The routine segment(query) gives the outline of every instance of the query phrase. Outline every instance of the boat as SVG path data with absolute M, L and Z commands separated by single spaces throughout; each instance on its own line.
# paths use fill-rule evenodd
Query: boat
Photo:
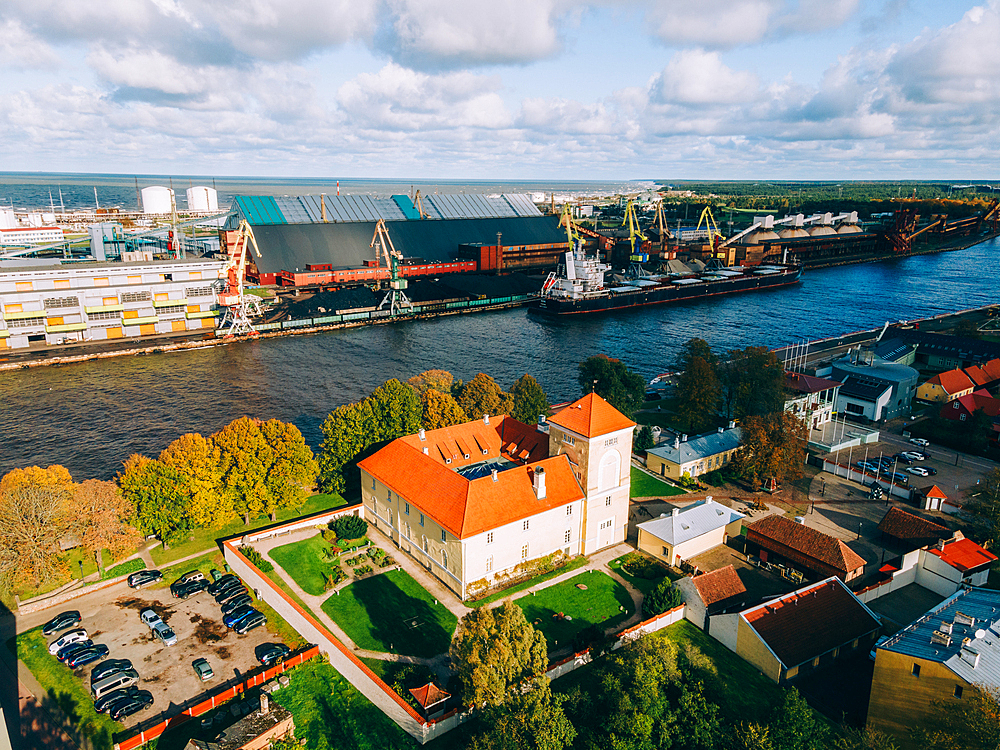
M 706 266 L 704 271 L 658 275 L 632 275 L 606 285 L 605 274 L 610 268 L 596 256 L 588 256 L 579 242 L 574 242 L 574 249 L 565 253 L 557 271 L 550 272 L 543 285 L 538 298 L 529 302 L 529 312 L 541 315 L 563 315 L 595 313 L 643 306 L 709 298 L 724 295 L 778 288 L 795 284 L 800 280 L 802 265 L 788 263 L 765 265 L 723 267 L 719 262 Z

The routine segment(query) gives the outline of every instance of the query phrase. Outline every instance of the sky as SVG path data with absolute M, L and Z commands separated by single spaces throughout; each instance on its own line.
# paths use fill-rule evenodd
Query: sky
M 995 180 L 1000 176 L 1000 0 L 671 0 L 4 0 L 0 5 L 0 170 L 353 178 L 618 180 L 631 179 L 844 180 L 891 179 Z

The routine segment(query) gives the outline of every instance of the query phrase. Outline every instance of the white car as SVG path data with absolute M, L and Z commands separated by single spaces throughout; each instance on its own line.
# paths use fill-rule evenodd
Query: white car
M 909 467 L 904 470 L 908 473 L 915 475 L 924 477 L 929 476 L 929 472 L 925 468 L 921 467 Z
M 158 624 L 164 624 L 159 615 L 151 609 L 147 609 L 141 612 L 140 617 L 143 623 L 144 623 L 152 629 L 155 629 Z
M 49 645 L 49 653 L 55 655 L 63 648 L 68 645 L 89 639 L 86 629 L 80 628 L 66 633 L 58 639 Z
M 917 451 L 906 451 L 900 454 L 912 461 L 922 461 L 926 459 L 925 454 Z
M 909 442 L 915 445 L 922 447 L 927 447 L 930 442 L 923 438 L 910 438 Z
M 169 646 L 176 644 L 177 640 L 176 634 L 164 623 L 160 621 L 153 626 L 152 631 L 153 636 L 161 641 L 164 645 Z

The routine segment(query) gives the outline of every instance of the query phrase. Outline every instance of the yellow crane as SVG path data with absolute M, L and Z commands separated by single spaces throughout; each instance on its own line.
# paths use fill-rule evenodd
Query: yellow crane
M 647 238 L 642 234 L 633 201 L 630 199 L 627 204 L 625 215 L 623 218 L 622 226 L 628 226 L 629 230 L 629 236 L 631 248 L 632 260 L 635 261 L 636 249 L 636 244 L 635 242 L 637 238 L 643 242 L 647 241 Z
M 700 230 L 703 224 L 708 234 L 709 244 L 714 247 L 717 241 L 721 241 L 723 235 L 719 230 L 712 214 L 710 207 L 706 206 L 701 213 L 698 224 L 696 228 L 696 233 Z
M 218 328 L 225 339 L 243 335 L 256 336 L 258 332 L 252 327 L 251 318 L 262 316 L 261 300 L 256 295 L 246 294 L 244 288 L 244 282 L 247 259 L 250 245 L 259 259 L 261 254 L 251 226 L 247 221 L 243 220 L 238 228 L 235 240 L 230 246 L 227 242 L 228 258 L 222 272 L 225 285 L 218 296 L 218 303 L 225 311 Z

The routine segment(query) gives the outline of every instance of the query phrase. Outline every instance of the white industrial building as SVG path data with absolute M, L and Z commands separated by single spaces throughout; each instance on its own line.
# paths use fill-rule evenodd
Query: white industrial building
M 27 227 L 0 228 L 0 247 L 15 247 L 59 243 L 65 240 L 63 229 L 59 227 L 36 227 L 31 226 Z

